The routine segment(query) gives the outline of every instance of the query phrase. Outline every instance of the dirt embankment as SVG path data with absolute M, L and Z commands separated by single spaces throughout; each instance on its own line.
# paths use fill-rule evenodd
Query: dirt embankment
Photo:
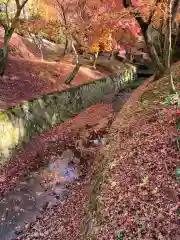
M 109 143 L 104 149 L 103 166 L 103 177 L 101 177 L 101 181 L 95 180 L 94 190 L 96 194 L 93 200 L 90 201 L 88 209 L 91 213 L 88 222 L 92 224 L 84 236 L 84 239 L 124 239 L 144 239 L 148 240 L 153 239 L 167 239 L 178 240 L 180 237 L 179 223 L 180 195 L 180 187 L 177 179 L 176 172 L 180 159 L 180 153 L 178 150 L 176 139 L 179 134 L 176 129 L 176 115 L 177 107 L 170 104 L 166 109 L 163 104 L 164 100 L 169 94 L 169 85 L 168 78 L 166 76 L 157 82 L 151 82 L 145 87 L 146 83 L 134 92 L 121 111 L 112 125 L 109 137 Z M 173 74 L 177 89 L 180 90 L 179 77 L 179 71 L 180 65 L 178 63 L 173 66 Z M 102 176 L 100 172 L 97 176 Z M 98 204 L 98 208 L 93 207 Z

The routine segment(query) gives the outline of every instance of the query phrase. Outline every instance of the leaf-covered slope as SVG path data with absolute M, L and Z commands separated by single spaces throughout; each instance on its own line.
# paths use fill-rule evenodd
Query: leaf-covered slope
M 127 240 L 136 239 L 164 239 L 177 240 L 180 238 L 179 221 L 179 184 L 176 177 L 176 169 L 179 162 L 180 156 L 176 143 L 176 139 L 179 133 L 176 130 L 176 110 L 172 105 L 165 110 L 162 103 L 169 92 L 169 86 L 168 79 L 166 76 L 157 82 L 148 82 L 141 86 L 134 92 L 117 117 L 112 126 L 109 137 L 109 143 L 103 150 L 103 157 L 100 164 L 95 167 L 97 173 L 94 177 L 92 183 L 94 193 L 90 201 L 87 211 L 88 213 L 83 226 L 83 239 L 119 239 Z M 180 90 L 179 85 L 180 74 L 179 73 L 180 66 L 178 62 L 172 67 L 174 77 L 178 90 Z M 101 171 L 99 171 L 101 165 Z

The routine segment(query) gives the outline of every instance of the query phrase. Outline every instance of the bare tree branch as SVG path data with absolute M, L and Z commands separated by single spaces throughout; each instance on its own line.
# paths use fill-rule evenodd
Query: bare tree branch
M 10 25 L 10 21 L 8 11 L 8 4 L 10 0 L 8 0 L 6 4 L 5 5 L 5 9 L 7 21 L 8 28 Z
M 21 13 L 22 8 L 23 8 L 28 1 L 29 0 L 24 0 L 24 1 L 20 6 L 20 4 L 19 0 L 15 0 L 16 2 L 16 6 L 17 8 L 16 13 L 11 25 L 10 31 L 15 31 L 13 30 L 17 27 L 17 23 L 19 22 L 19 17 Z
M 20 1 L 19 0 L 15 0 L 17 9 L 21 8 L 20 7 Z

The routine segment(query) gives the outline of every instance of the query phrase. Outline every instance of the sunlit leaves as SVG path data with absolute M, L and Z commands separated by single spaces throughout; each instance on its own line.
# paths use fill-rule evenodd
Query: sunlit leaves
M 58 25 L 58 22 L 52 21 L 47 21 L 39 19 L 40 20 L 31 20 L 21 21 L 21 24 L 19 30 L 22 33 L 26 34 L 29 32 L 33 33 L 33 34 L 41 36 L 45 38 L 47 38 L 55 42 L 57 37 L 58 31 L 60 27 L 60 25 Z

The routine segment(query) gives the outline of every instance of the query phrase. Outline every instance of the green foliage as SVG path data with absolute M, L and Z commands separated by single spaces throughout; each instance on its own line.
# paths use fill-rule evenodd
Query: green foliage
M 40 77 L 49 77 L 50 75 L 50 73 L 46 71 L 41 71 L 39 74 Z
M 0 0 L 0 4 L 1 10 L 0 15 L 0 19 L 6 22 L 7 20 L 7 15 L 5 9 L 7 3 L 8 2 L 4 0 Z
M 29 20 L 40 20 L 41 19 L 41 15 L 38 13 L 31 13 L 30 18 L 29 16 Z
M 180 167 L 177 167 L 176 170 L 176 178 L 177 182 L 180 182 Z
M 16 9 L 13 6 L 12 2 L 10 1 L 4 0 L 0 0 L 0 8 L 1 6 L 0 19 L 3 20 L 6 24 L 10 23 L 8 21 L 14 18 Z
M 131 89 L 135 89 L 139 87 L 144 81 L 144 78 L 139 78 L 135 80 L 136 81 L 131 82 L 129 86 Z
M 164 103 L 163 103 L 165 107 L 169 106 L 170 105 L 176 105 L 180 107 L 180 97 L 178 92 L 177 92 L 174 94 L 168 95 L 165 99 Z
M 56 34 L 56 40 L 55 40 L 57 44 L 64 43 L 65 41 L 65 36 L 62 29 L 60 28 L 58 28 Z
M 123 240 L 124 239 L 125 231 L 123 228 L 122 230 L 118 231 L 117 235 L 116 240 Z
M 0 17 L 2 20 L 6 20 L 7 19 L 7 15 L 6 15 L 5 11 L 2 11 L 0 15 Z
M 9 48 L 9 52 L 12 53 L 16 53 L 20 54 L 20 49 L 12 47 L 13 48 Z
M 119 53 L 116 49 L 113 53 L 114 58 L 117 58 Z

